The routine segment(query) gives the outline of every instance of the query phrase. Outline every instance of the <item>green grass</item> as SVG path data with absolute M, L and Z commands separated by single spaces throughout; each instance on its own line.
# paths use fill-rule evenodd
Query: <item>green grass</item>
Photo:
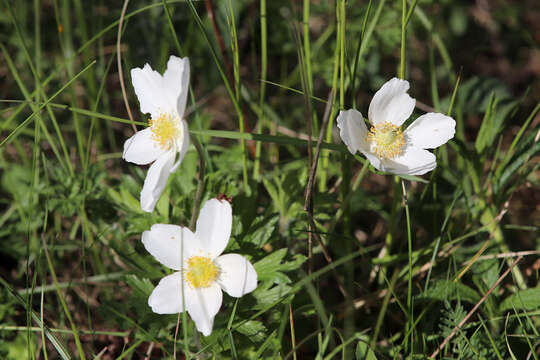
M 303 1 L 129 1 L 122 26 L 121 60 L 132 121 L 125 110 L 116 64 L 116 42 L 122 3 L 55 0 L 3 1 L 0 7 L 1 92 L 0 101 L 0 355 L 2 359 L 142 358 L 291 359 L 424 359 L 435 353 L 439 359 L 538 359 L 540 355 L 539 210 L 539 89 L 523 60 L 536 51 L 526 5 L 494 2 L 484 24 L 470 16 L 484 10 L 481 3 L 408 1 L 317 2 Z M 233 196 L 233 233 L 227 251 L 246 255 L 258 270 L 258 289 L 237 300 L 226 295 L 209 338 L 199 334 L 188 315 L 155 315 L 147 304 L 148 296 L 167 271 L 141 246 L 141 233 L 157 222 L 193 227 L 201 203 L 220 194 Z M 413 119 L 432 108 L 456 118 L 456 137 L 436 151 L 438 168 L 423 176 L 394 176 L 377 171 L 360 155 L 351 155 L 339 138 L 335 122 L 339 110 L 356 108 L 366 115 L 372 95 L 385 81 L 397 75 L 408 80 L 417 105 Z M 162 72 L 170 54 L 191 58 L 191 84 L 187 118 L 193 144 L 178 171 L 173 174 L 153 214 L 140 211 L 139 195 L 147 170 L 121 160 L 124 141 L 133 134 L 131 123 L 142 129 L 149 120 L 140 111 L 128 71 L 145 63 Z

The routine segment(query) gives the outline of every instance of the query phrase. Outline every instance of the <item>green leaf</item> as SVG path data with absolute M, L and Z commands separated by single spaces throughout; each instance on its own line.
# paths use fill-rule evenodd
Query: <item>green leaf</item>
M 154 286 L 151 281 L 147 278 L 140 278 L 135 275 L 127 275 L 125 278 L 126 283 L 134 290 L 137 295 L 146 298 L 150 295 L 154 288 Z
M 285 271 L 290 271 L 298 269 L 306 259 L 306 257 L 302 255 L 295 255 L 294 260 L 289 262 L 281 263 L 287 253 L 287 249 L 283 248 L 275 251 L 269 255 L 255 263 L 254 266 L 258 275 L 259 281 L 271 280 L 276 283 L 280 283 L 284 280 L 283 275 L 278 273 Z M 277 280 L 281 279 L 281 281 Z
M 107 194 L 114 203 L 118 205 L 124 206 L 131 211 L 136 212 L 141 212 L 139 201 L 133 197 L 129 191 L 123 187 L 121 187 L 119 192 L 110 187 L 107 191 Z
M 449 280 L 438 280 L 428 290 L 417 297 L 418 300 L 429 299 L 442 301 L 447 300 L 454 300 L 459 299 L 471 303 L 477 303 L 481 297 L 475 290 L 461 283 L 457 283 Z
M 292 287 L 284 284 L 280 284 L 269 289 L 265 289 L 264 287 L 257 288 L 252 294 L 255 299 L 257 300 L 257 304 L 253 308 L 257 310 L 265 309 L 267 306 L 272 304 L 281 299 L 282 303 L 288 303 L 285 297 L 291 293 Z
M 514 308 L 518 310 L 532 310 L 540 308 L 540 286 L 535 288 L 529 289 L 519 291 L 503 300 L 499 306 L 500 311 L 505 311 L 510 310 Z
M 369 340 L 366 336 L 365 339 L 358 341 L 356 348 L 355 355 L 357 360 L 377 360 L 377 358 L 375 354 L 368 344 Z
M 259 279 L 262 281 L 260 277 L 264 274 L 270 272 L 276 271 L 279 269 L 280 263 L 285 256 L 287 252 L 286 247 L 281 249 L 277 250 L 272 253 L 264 258 L 255 263 L 254 266 L 256 270 L 259 275 Z
M 262 216 L 257 217 L 253 223 L 250 227 L 246 232 L 246 235 L 242 238 L 244 242 L 249 242 L 261 247 L 267 243 L 268 243 L 270 239 L 276 228 L 276 225 L 280 217 L 274 214 L 273 215 L 264 217 Z
M 492 126 L 493 122 L 494 114 L 497 104 L 497 98 L 495 94 L 496 93 L 492 93 L 489 104 L 484 115 L 475 143 L 475 148 L 478 154 L 482 153 L 483 151 L 493 140 L 488 137 L 491 135 L 490 130 Z
M 506 164 L 500 164 L 505 167 L 498 168 L 496 173 L 497 179 L 494 185 L 494 192 L 499 193 L 501 189 L 507 185 L 514 174 L 518 172 L 521 167 L 529 161 L 533 157 L 540 153 L 540 141 L 534 141 L 538 130 L 538 126 L 530 132 L 526 137 L 522 139 L 515 152 Z
M 245 322 L 235 330 L 240 333 L 247 336 L 252 342 L 261 342 L 265 340 L 267 335 L 267 331 L 266 327 L 262 323 L 261 321 L 250 320 Z

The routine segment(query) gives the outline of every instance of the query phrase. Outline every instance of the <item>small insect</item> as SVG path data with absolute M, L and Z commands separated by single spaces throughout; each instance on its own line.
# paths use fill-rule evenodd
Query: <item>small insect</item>
M 227 196 L 226 194 L 222 193 L 220 193 L 217 197 L 218 200 L 220 201 L 225 200 L 229 202 L 231 205 L 232 203 L 232 196 Z

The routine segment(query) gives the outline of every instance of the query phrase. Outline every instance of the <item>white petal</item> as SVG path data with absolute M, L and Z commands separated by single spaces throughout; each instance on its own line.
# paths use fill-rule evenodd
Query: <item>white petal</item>
M 189 91 L 190 65 L 188 57 L 182 58 L 174 56 L 170 56 L 167 64 L 167 68 L 163 76 L 163 83 L 168 94 L 174 98 L 175 103 L 178 116 L 182 118 L 185 111 L 188 93 Z
M 220 267 L 220 274 L 218 280 L 218 282 L 223 290 L 233 297 L 240 297 L 254 290 L 257 286 L 257 274 L 252 264 L 247 259 L 240 255 L 236 254 L 228 254 L 217 257 L 214 262 Z
M 407 139 L 413 146 L 425 149 L 430 149 L 438 147 L 444 144 L 454 136 L 456 123 L 454 119 L 441 113 L 428 113 L 419 117 L 405 130 L 404 134 Z
M 144 68 L 135 68 L 131 70 L 132 83 L 139 101 L 141 113 L 150 113 L 152 118 L 156 119 L 163 113 L 167 113 L 174 116 L 177 108 L 175 95 L 168 93 L 168 89 L 164 85 L 163 77 L 156 71 L 152 70 L 149 64 L 145 64 Z
M 165 224 L 154 224 L 149 231 L 144 231 L 142 235 L 142 241 L 147 251 L 151 254 L 162 264 L 174 270 L 182 270 L 182 259 L 187 259 L 193 254 L 199 243 L 194 234 L 188 228 L 175 225 Z
M 412 146 L 405 147 L 404 153 L 400 156 L 391 160 L 385 159 L 382 160 L 382 170 L 399 175 L 422 175 L 432 170 L 436 167 L 436 158 L 434 154 L 426 150 Z
M 409 86 L 408 81 L 394 78 L 384 84 L 375 94 L 369 106 L 368 116 L 371 124 L 375 125 L 379 123 L 386 122 L 399 126 L 401 125 L 409 118 L 413 111 L 415 106 L 415 99 L 411 98 L 407 93 Z
M 153 312 L 160 314 L 175 314 L 183 311 L 182 288 L 181 272 L 176 272 L 161 279 L 159 283 L 153 291 L 148 299 L 148 304 L 152 309 Z
M 185 120 L 181 120 L 182 124 L 182 135 L 181 144 L 177 143 L 178 157 L 176 161 L 170 171 L 171 173 L 176 171 L 182 161 L 188 150 L 190 142 L 189 137 L 189 131 L 187 123 Z
M 380 171 L 384 171 L 381 163 L 381 159 L 371 152 L 369 151 L 362 151 L 363 154 L 371 164 L 374 168 Z
M 343 111 L 341 110 L 337 118 L 337 125 L 340 130 L 340 136 L 342 140 L 346 145 L 351 153 L 354 154 L 359 150 L 367 148 L 366 140 L 368 131 L 360 112 L 354 109 Z
M 138 131 L 137 133 L 124 142 L 124 146 L 123 159 L 130 162 L 140 165 L 146 165 L 156 160 L 159 156 L 163 154 L 166 150 L 161 147 L 160 144 L 152 139 L 152 133 L 150 128 Z
M 216 257 L 220 255 L 227 245 L 230 236 L 232 224 L 232 208 L 228 201 L 224 200 L 219 200 L 214 198 L 206 201 L 201 210 L 196 225 L 196 235 L 200 240 L 203 245 L 203 249 L 209 253 L 211 257 Z
M 143 211 L 152 212 L 159 198 L 167 183 L 168 178 L 175 159 L 175 151 L 172 149 L 162 155 L 150 166 L 140 195 L 141 207 Z
M 222 302 L 222 291 L 220 287 L 216 282 L 210 286 L 205 288 L 200 288 L 194 289 L 187 285 L 184 287 L 186 295 L 185 300 L 186 308 L 189 314 L 195 323 L 197 330 L 205 336 L 211 335 L 214 319 L 221 306 Z

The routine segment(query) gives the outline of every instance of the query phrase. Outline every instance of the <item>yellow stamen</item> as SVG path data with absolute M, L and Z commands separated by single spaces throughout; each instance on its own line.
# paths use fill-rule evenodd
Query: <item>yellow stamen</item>
M 193 288 L 201 288 L 209 287 L 217 278 L 219 274 L 219 268 L 214 264 L 210 258 L 201 256 L 193 256 L 187 260 L 187 271 L 185 275 L 188 282 Z
M 162 148 L 168 148 L 170 145 L 172 140 L 178 136 L 181 130 L 175 118 L 170 115 L 166 113 L 162 113 L 157 119 L 150 119 L 150 126 L 152 133 L 152 139 L 159 143 Z
M 368 133 L 368 142 L 374 142 L 375 146 L 374 152 L 379 158 L 392 159 L 402 154 L 405 141 L 404 136 L 399 127 L 393 124 L 386 122 L 373 126 Z

